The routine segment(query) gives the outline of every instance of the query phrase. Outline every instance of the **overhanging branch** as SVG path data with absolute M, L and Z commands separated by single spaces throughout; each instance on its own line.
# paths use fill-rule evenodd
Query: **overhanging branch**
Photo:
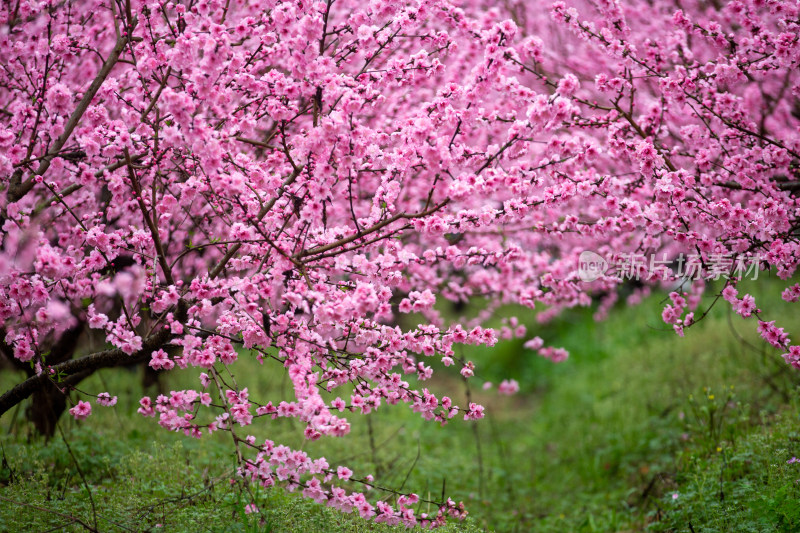
M 141 362 L 149 358 L 152 352 L 166 345 L 171 340 L 172 335 L 168 329 L 162 329 L 147 337 L 143 342 L 142 349 L 130 355 L 119 349 L 112 349 L 94 353 L 78 359 L 72 359 L 47 368 L 54 370 L 54 375 L 62 376 L 64 385 L 70 385 L 70 378 L 80 374 L 84 377 L 86 372 L 90 373 L 101 368 L 106 368 L 133 364 Z M 0 397 L 0 416 L 41 388 L 52 379 L 49 374 L 44 373 L 33 376 L 15 386 Z M 179 308 L 185 313 L 185 304 L 179 304 Z

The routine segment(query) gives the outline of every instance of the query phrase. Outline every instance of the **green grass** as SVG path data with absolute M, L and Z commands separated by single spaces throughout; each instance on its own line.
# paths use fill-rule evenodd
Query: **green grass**
M 799 452 L 800 444 L 797 410 L 795 406 L 764 420 L 760 428 L 741 435 L 741 440 L 720 445 L 711 453 L 689 448 L 679 454 L 677 469 L 671 482 L 676 490 L 664 495 L 652 517 L 659 520 L 652 525 L 654 531 L 668 531 L 723 532 L 800 531 L 800 470 L 797 464 L 786 463 Z
M 359 474 L 375 473 L 385 486 L 413 491 L 435 499 L 444 493 L 468 504 L 470 523 L 450 525 L 449 530 L 532 531 L 800 531 L 798 480 L 800 464 L 786 464 L 791 457 L 800 456 L 798 375 L 756 337 L 756 321 L 728 317 L 723 303 L 680 339 L 660 322 L 661 297 L 652 297 L 636 308 L 618 307 L 606 322 L 594 322 L 591 309 L 569 311 L 557 320 L 540 326 L 522 310 L 518 316 L 549 344 L 569 348 L 571 359 L 557 366 L 522 348 L 522 341 L 505 341 L 492 350 L 473 348 L 462 355 L 476 361 L 479 379 L 471 381 L 471 397 L 487 406 L 487 418 L 475 424 L 456 419 L 444 428 L 422 420 L 402 406 L 385 406 L 369 417 L 351 416 L 352 433 L 344 438 L 304 442 L 300 426 L 288 420 L 261 422 L 271 438 L 352 468 Z M 0 530 L 43 530 L 68 524 L 67 514 L 92 525 L 94 517 L 81 472 L 91 488 L 100 530 L 185 531 L 390 531 L 306 501 L 277 489 L 248 494 L 229 487 L 234 458 L 225 434 L 198 440 L 166 432 L 134 413 L 141 390 L 134 373 L 104 371 L 80 386 L 91 391 L 113 390 L 122 399 L 116 410 L 95 406 L 93 415 L 82 424 L 62 417 L 61 424 L 72 454 L 59 434 L 46 446 L 22 421 L 22 413 L 2 417 L 3 465 L 0 496 L 18 503 L 0 504 Z M 258 366 L 245 353 L 232 370 L 238 375 L 258 373 L 263 377 L 250 386 L 251 396 L 279 400 L 291 391 L 279 366 Z M 748 286 L 759 304 L 797 336 L 800 328 L 793 306 L 780 301 L 777 284 L 762 280 Z M 444 368 L 426 386 L 463 404 L 468 392 L 458 374 Z M 483 379 L 498 381 L 509 376 L 520 380 L 522 393 L 510 398 L 479 390 Z M 193 385 L 192 372 L 170 375 L 166 390 Z M 254 498 L 262 512 L 244 515 L 244 505 Z M 2 374 L 0 389 L 20 377 Z
M 85 530 L 78 520 L 94 528 L 94 514 L 100 531 L 205 531 L 224 532 L 257 531 L 361 532 L 366 531 L 400 531 L 404 529 L 366 523 L 352 515 L 341 514 L 281 490 L 252 487 L 250 494 L 230 487 L 230 470 L 213 462 L 225 458 L 221 450 L 202 451 L 202 447 L 188 445 L 191 441 L 164 444 L 165 438 L 149 441 L 135 435 L 117 441 L 108 433 L 98 435 L 86 426 L 69 431 L 68 440 L 72 455 L 63 440 L 54 440 L 46 445 L 24 446 L 13 443 L 4 445 L 8 465 L 2 473 L 6 486 L 0 495 L 5 499 L 0 512 L 0 531 Z M 445 531 L 477 531 L 468 523 L 448 527 Z M 245 505 L 255 500 L 260 513 L 247 515 Z M 81 473 L 92 490 L 92 500 L 88 497 Z

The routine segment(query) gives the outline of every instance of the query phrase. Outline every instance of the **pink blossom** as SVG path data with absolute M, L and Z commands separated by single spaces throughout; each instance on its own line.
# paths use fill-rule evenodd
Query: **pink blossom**
M 469 404 L 469 409 L 464 416 L 464 420 L 477 420 L 483 418 L 484 414 L 484 407 L 473 402 Z
M 77 420 L 83 420 L 87 418 L 91 413 L 92 409 L 91 403 L 84 401 L 79 401 L 77 405 L 69 409 L 70 414 Z
M 117 402 L 117 396 L 112 396 L 107 392 L 100 392 L 97 397 L 97 403 L 101 405 L 111 407 L 109 406 L 114 406 Z
M 498 388 L 498 393 L 506 395 L 511 395 L 516 394 L 519 390 L 519 385 L 517 381 L 512 379 L 513 380 L 503 380 Z
M 246 515 L 247 514 L 259 513 L 259 509 L 254 503 L 250 503 L 246 505 L 244 510 Z
M 69 109 L 72 98 L 72 92 L 66 84 L 60 82 L 53 85 L 46 93 L 48 105 L 57 113 L 65 113 L 71 109 Z
M 539 355 L 548 359 L 555 363 L 563 362 L 569 357 L 569 353 L 566 349 L 562 348 L 548 347 L 544 347 L 539 350 Z
M 539 337 L 537 336 L 525 342 L 524 347 L 528 349 L 536 351 L 540 349 L 544 345 L 544 341 Z
M 151 398 L 147 397 L 143 397 L 140 401 L 140 406 L 136 411 L 143 416 L 150 417 L 154 416 L 155 412 L 153 407 Z
M 800 346 L 789 346 L 787 353 L 782 354 L 782 356 L 786 362 L 795 368 L 800 369 Z
M 159 349 L 152 353 L 150 363 L 149 361 L 149 366 L 156 370 L 161 369 L 168 370 L 174 368 L 174 362 L 169 358 L 167 353 L 163 349 Z
M 774 321 L 758 321 L 758 331 L 765 340 L 776 348 L 784 348 L 789 341 L 788 334 L 783 329 L 776 326 Z
M 755 300 L 752 295 L 747 294 L 740 299 L 735 302 L 733 306 L 735 311 L 739 314 L 745 318 L 751 316 L 756 309 Z

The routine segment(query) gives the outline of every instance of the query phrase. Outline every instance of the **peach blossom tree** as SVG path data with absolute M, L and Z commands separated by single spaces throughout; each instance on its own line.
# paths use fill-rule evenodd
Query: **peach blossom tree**
M 48 411 L 38 427 L 50 432 L 79 382 L 98 369 L 144 362 L 152 369 L 195 368 L 196 388 L 141 399 L 139 412 L 164 428 L 202 439 L 217 431 L 229 434 L 243 481 L 296 489 L 312 500 L 377 521 L 433 527 L 467 512 L 452 500 L 432 501 L 436 513 L 418 513 L 419 496 L 382 487 L 380 481 L 269 440 L 271 420 L 284 417 L 302 421 L 307 439 L 343 436 L 351 429 L 347 418 L 400 403 L 433 423 L 483 418 L 483 406 L 436 395 L 424 386 L 435 368 L 453 366 L 470 379 L 476 366 L 460 356 L 459 345 L 488 345 L 527 334 L 519 321 L 510 318 L 501 329 L 487 327 L 501 305 L 529 307 L 541 321 L 600 297 L 599 316 L 610 310 L 623 284 L 636 277 L 634 300 L 653 290 L 672 290 L 663 320 L 680 334 L 719 301 L 751 321 L 779 357 L 800 368 L 800 349 L 753 298 L 737 290 L 738 270 L 772 271 L 786 281 L 785 300 L 798 301 L 800 286 L 789 281 L 798 264 L 800 166 L 800 4 L 791 0 L 736 0 L 725 2 L 574 1 L 553 3 L 511 0 L 500 7 L 478 0 L 9 0 L 0 7 L 0 347 L 28 376 L 0 397 L 0 414 L 31 397 Z M 294 389 L 291 399 L 253 397 L 235 365 L 242 358 L 256 359 L 266 372 L 286 372 Z M 69 412 L 78 420 L 91 416 L 92 404 L 114 405 L 114 392 L 83 391 Z M 443 302 L 488 302 L 475 319 L 453 319 Z M 590 280 L 580 274 L 581 254 L 590 251 L 607 262 Z M 525 345 L 556 362 L 569 354 L 537 337 Z M 355 490 L 359 484 L 386 490 L 378 502 Z M 724 279 L 717 294 L 707 294 L 708 279 Z M 501 392 L 516 392 L 516 383 L 508 381 Z M 399 318 L 414 313 L 413 328 Z M 88 334 L 105 345 L 86 344 Z

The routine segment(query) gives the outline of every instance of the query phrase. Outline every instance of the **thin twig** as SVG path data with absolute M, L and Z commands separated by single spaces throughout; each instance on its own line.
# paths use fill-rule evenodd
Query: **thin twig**
M 56 427 L 57 427 L 64 443 L 74 463 L 88 495 L 90 502 L 92 511 L 94 527 L 94 531 L 98 531 L 97 518 L 97 513 L 92 491 L 84 475 L 77 459 L 72 450 L 60 424 L 56 423 Z
M 56 515 L 75 523 L 79 524 L 89 531 L 99 533 L 98 529 L 84 522 L 80 519 L 74 516 L 62 513 L 43 507 L 24 502 L 17 501 L 0 495 L 0 500 L 6 501 L 10 503 L 31 508 Z

